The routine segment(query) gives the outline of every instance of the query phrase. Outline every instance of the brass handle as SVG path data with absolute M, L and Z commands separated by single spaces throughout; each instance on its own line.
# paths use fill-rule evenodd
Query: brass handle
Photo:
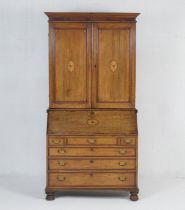
M 99 122 L 95 119 L 89 119 L 87 122 L 88 125 L 95 125 Z
M 96 143 L 96 139 L 88 139 L 88 142 L 91 144 L 95 144 Z
M 121 176 L 117 178 L 119 179 L 119 180 L 123 182 L 127 180 L 127 177 Z
M 127 152 L 127 150 L 125 149 L 120 149 L 119 152 L 121 154 L 126 154 Z
M 123 161 L 119 162 L 119 165 L 122 166 L 126 166 L 127 164 L 127 162 L 121 162 Z
M 58 165 L 60 166 L 64 166 L 65 164 L 65 162 L 63 161 L 58 161 Z
M 65 179 L 65 177 L 61 175 L 59 175 L 58 177 L 57 175 L 57 180 L 60 181 L 64 181 Z
M 132 139 L 126 139 L 125 142 L 127 144 L 131 144 L 132 143 Z
M 61 143 L 61 140 L 59 139 L 54 139 L 53 138 L 52 143 L 57 144 Z
M 63 149 L 58 149 L 58 153 L 63 154 L 65 153 L 65 150 Z

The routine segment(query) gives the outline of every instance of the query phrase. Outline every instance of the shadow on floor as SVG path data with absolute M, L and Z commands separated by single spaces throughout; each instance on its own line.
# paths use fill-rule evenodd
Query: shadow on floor
M 26 196 L 38 199 L 45 199 L 45 177 L 37 177 L 18 175 L 9 175 L 7 176 L 0 176 L 0 190 L 10 191 L 13 193 L 19 193 L 25 196 Z M 180 180 L 176 179 L 172 179 L 150 178 L 144 178 L 143 176 L 140 180 L 140 189 L 139 196 L 142 201 L 169 190 L 171 190 L 177 187 L 181 183 Z M 105 198 L 118 198 L 118 199 L 122 198 L 129 199 L 128 192 L 120 191 L 72 191 L 66 192 L 67 191 L 64 192 L 56 193 L 56 198 L 59 197 L 72 197 Z
M 40 177 L 36 177 L 17 175 L 9 175 L 7 176 L 0 176 L 0 190 L 5 190 L 18 193 L 38 199 L 45 199 L 45 178 Z M 56 193 L 56 198 L 59 197 L 86 197 L 91 198 L 89 197 L 96 198 L 124 198 L 129 199 L 128 192 L 120 191 L 67 191 L 64 192 L 60 192 Z
M 107 198 L 105 197 L 110 198 L 129 198 L 128 196 L 128 192 L 122 191 L 115 191 L 108 190 L 104 191 L 75 191 L 57 192 L 56 194 L 56 198 L 59 197 L 86 197 L 90 198 L 90 197 L 98 199 L 96 198 Z

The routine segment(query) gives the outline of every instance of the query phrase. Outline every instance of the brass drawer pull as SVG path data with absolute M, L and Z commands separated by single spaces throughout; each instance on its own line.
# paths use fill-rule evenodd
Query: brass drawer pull
M 58 161 L 58 165 L 60 166 L 64 166 L 66 163 L 63 161 Z
M 125 142 L 127 144 L 131 144 L 132 143 L 132 139 L 126 139 Z
M 96 139 L 88 139 L 88 143 L 93 144 L 97 143 L 96 142 Z
M 120 149 L 119 152 L 121 154 L 126 154 L 127 152 L 127 150 L 125 149 Z
M 123 182 L 127 180 L 127 177 L 121 176 L 117 178 L 119 179 L 119 180 Z
M 58 153 L 63 154 L 66 152 L 65 150 L 60 148 L 59 150 L 58 148 Z
M 119 165 L 122 166 L 126 166 L 127 164 L 127 162 L 121 162 L 123 161 L 119 162 Z
M 52 139 L 52 143 L 54 144 L 58 144 L 62 142 L 61 141 L 60 139 Z
M 58 177 L 57 175 L 57 180 L 60 181 L 64 181 L 65 179 L 65 177 L 61 175 L 59 175 Z
M 87 122 L 88 125 L 95 125 L 99 122 L 95 119 L 89 119 Z

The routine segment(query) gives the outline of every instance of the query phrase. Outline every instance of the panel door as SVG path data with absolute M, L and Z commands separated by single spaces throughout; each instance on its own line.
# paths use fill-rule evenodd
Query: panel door
M 130 108 L 134 107 L 135 95 L 135 23 L 120 23 L 97 23 L 93 24 L 93 38 L 94 42 L 93 47 L 93 83 L 92 102 L 93 107 L 102 108 Z
M 91 106 L 91 90 L 91 81 L 90 70 L 91 66 L 90 62 L 91 52 L 91 25 L 84 23 L 66 23 L 57 22 L 53 23 L 50 23 L 50 87 L 50 108 L 85 108 Z

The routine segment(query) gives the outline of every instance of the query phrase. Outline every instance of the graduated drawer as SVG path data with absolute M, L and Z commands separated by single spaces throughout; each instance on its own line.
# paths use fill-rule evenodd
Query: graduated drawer
M 63 172 L 65 173 L 49 173 L 49 186 L 52 187 L 79 187 L 83 187 L 104 186 L 117 186 L 121 187 L 128 186 L 135 186 L 136 183 L 135 178 L 135 173 L 114 173 L 110 172 L 104 173 L 105 172 L 87 173 L 79 173 L 77 172 L 73 173 L 69 172 L 71 173 Z
M 68 136 L 70 137 L 56 136 L 48 136 L 48 144 L 52 146 L 53 145 L 65 145 L 63 144 L 72 145 L 92 145 L 96 146 L 107 145 L 122 145 L 135 146 L 136 144 L 136 137 L 132 136 L 116 137 L 115 135 L 114 137 L 110 136 L 96 136 L 80 137 L 76 137 Z
M 120 147 L 104 148 L 100 147 L 102 148 L 94 147 L 95 148 L 89 147 L 82 147 L 84 148 L 76 147 L 53 147 L 49 148 L 49 156 L 87 156 L 126 156 L 131 157 L 136 155 L 135 152 L 135 148 L 125 148 Z
M 135 160 L 133 159 L 116 159 L 112 160 L 108 159 L 89 159 L 81 160 L 75 159 L 77 160 L 67 159 L 60 160 L 58 159 L 53 159 L 49 160 L 49 169 L 53 170 L 72 169 L 135 169 Z

